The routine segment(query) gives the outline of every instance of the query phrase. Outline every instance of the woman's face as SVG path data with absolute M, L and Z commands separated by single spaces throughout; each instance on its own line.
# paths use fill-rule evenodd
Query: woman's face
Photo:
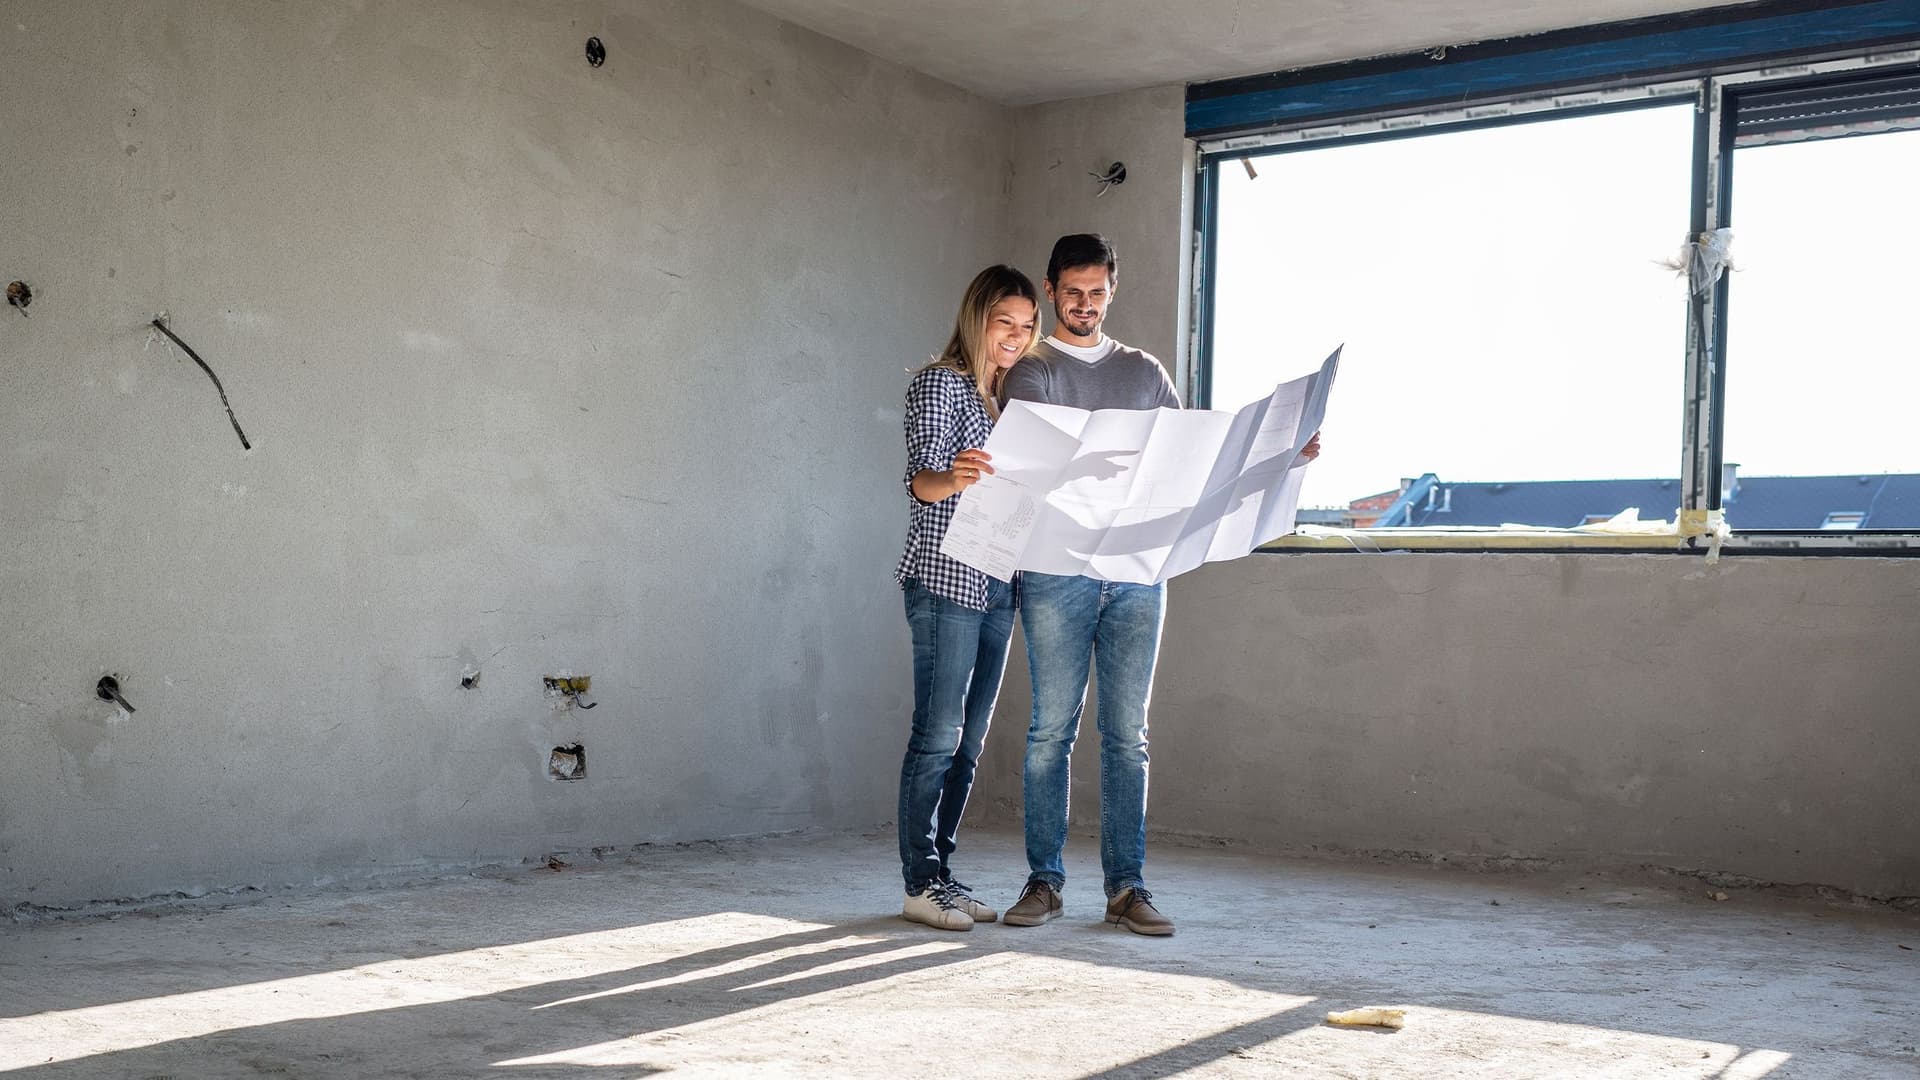
M 1030 300 L 1019 297 L 1007 297 L 994 304 L 987 314 L 985 336 L 993 362 L 997 368 L 1004 369 L 1013 365 L 1024 353 L 1031 342 L 1037 316 L 1036 305 Z

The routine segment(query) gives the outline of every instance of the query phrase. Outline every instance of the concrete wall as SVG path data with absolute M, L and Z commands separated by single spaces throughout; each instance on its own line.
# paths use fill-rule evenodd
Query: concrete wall
M 27 318 L 0 308 L 0 903 L 48 904 L 519 858 L 559 848 L 871 823 L 891 816 L 899 747 L 873 735 L 909 709 L 908 651 L 890 571 L 904 523 L 897 476 L 904 373 L 940 345 L 969 275 L 1005 255 L 1010 112 L 724 0 L 581 3 L 45 3 L 0 1 L 0 281 L 25 278 L 38 294 Z M 148 337 L 158 311 L 219 373 L 254 449 L 244 452 L 203 372 Z M 554 707 L 542 675 L 591 674 L 593 711 Z M 579 739 L 588 750 L 585 782 L 548 780 L 547 752 Z M 104 673 L 117 673 L 134 714 L 93 697 Z M 582 57 L 588 35 L 602 37 L 610 58 L 596 71 Z
M 1825 884 L 1879 897 L 1920 896 L 1920 788 L 1911 781 L 1919 750 L 1920 565 L 1897 560 L 1731 558 L 1714 565 L 1680 557 L 1497 555 L 1268 555 L 1208 567 L 1175 583 L 1154 715 L 1153 824 L 1165 829 L 1252 840 L 1265 846 L 1552 858 L 1576 864 L 1629 864 L 1728 872 L 1772 882 Z
M 1714 566 L 1681 557 L 1306 554 L 1216 564 L 1174 581 L 1152 719 L 1151 826 L 1160 833 L 1223 838 L 1269 848 L 1558 859 L 1584 865 L 1642 864 L 1829 885 L 1881 897 L 1920 895 L 1920 791 L 1910 774 L 1920 755 L 1920 562 L 1731 557 Z M 1172 359 L 1187 217 L 1178 92 L 1162 89 L 1026 110 L 1016 160 L 1016 248 L 1040 253 L 1055 233 L 1097 227 L 1120 244 L 1124 278 L 1111 329 Z M 975 821 L 1017 823 L 1021 753 L 1031 698 L 1024 663 L 1013 663 L 976 791 Z M 1075 829 L 1098 827 L 1098 739 L 1090 707 L 1074 757 Z M 1082 182 L 1091 162 L 1127 160 L 1129 183 L 1095 202 Z M 1328 423 L 1328 454 L 1340 453 L 1337 415 Z

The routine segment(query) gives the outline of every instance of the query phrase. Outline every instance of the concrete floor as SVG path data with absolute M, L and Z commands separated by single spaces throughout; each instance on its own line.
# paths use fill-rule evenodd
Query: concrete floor
M 1070 853 L 1067 917 L 1038 929 L 985 925 L 965 934 L 935 932 L 900 921 L 891 832 L 883 833 L 637 849 L 556 869 L 518 869 L 398 889 L 267 894 L 252 901 L 13 924 L 0 931 L 0 1072 L 27 1077 L 607 1077 L 736 1075 L 1050 1077 L 1913 1077 L 1919 1075 L 1920 917 L 1737 892 L 1717 903 L 1701 888 L 1279 859 L 1156 844 L 1149 857 L 1152 884 L 1180 929 L 1173 939 L 1141 938 L 1102 924 L 1095 851 L 1080 841 Z M 1004 906 L 1025 874 L 1017 836 L 968 836 L 961 875 Z M 1405 1006 L 1404 1031 L 1340 1029 L 1322 1023 L 1326 1011 L 1366 1005 Z

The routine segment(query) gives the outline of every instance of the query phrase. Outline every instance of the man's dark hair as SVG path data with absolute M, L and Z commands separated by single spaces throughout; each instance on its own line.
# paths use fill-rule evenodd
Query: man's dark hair
M 1111 244 L 1104 236 L 1097 234 L 1073 234 L 1060 237 L 1053 247 L 1045 277 L 1050 284 L 1057 283 L 1061 272 L 1089 266 L 1104 266 L 1110 278 L 1117 281 L 1117 256 Z

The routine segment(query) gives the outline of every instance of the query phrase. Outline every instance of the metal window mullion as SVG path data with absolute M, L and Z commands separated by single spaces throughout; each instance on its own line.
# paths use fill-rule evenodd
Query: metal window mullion
M 1719 506 L 1719 451 L 1716 438 L 1720 405 L 1714 343 L 1720 293 L 1718 287 L 1700 298 L 1689 291 L 1687 301 L 1682 464 L 1682 510 L 1706 511 Z M 1689 242 L 1721 225 L 1724 200 L 1724 92 L 1719 80 L 1705 79 L 1699 85 L 1699 113 L 1697 117 Z
M 1219 180 L 1220 158 L 1196 154 L 1197 168 L 1194 215 L 1195 247 L 1192 260 L 1193 272 L 1192 301 L 1189 356 L 1192 366 L 1188 389 L 1188 405 L 1207 410 L 1212 407 L 1213 368 L 1215 323 L 1220 184 Z

